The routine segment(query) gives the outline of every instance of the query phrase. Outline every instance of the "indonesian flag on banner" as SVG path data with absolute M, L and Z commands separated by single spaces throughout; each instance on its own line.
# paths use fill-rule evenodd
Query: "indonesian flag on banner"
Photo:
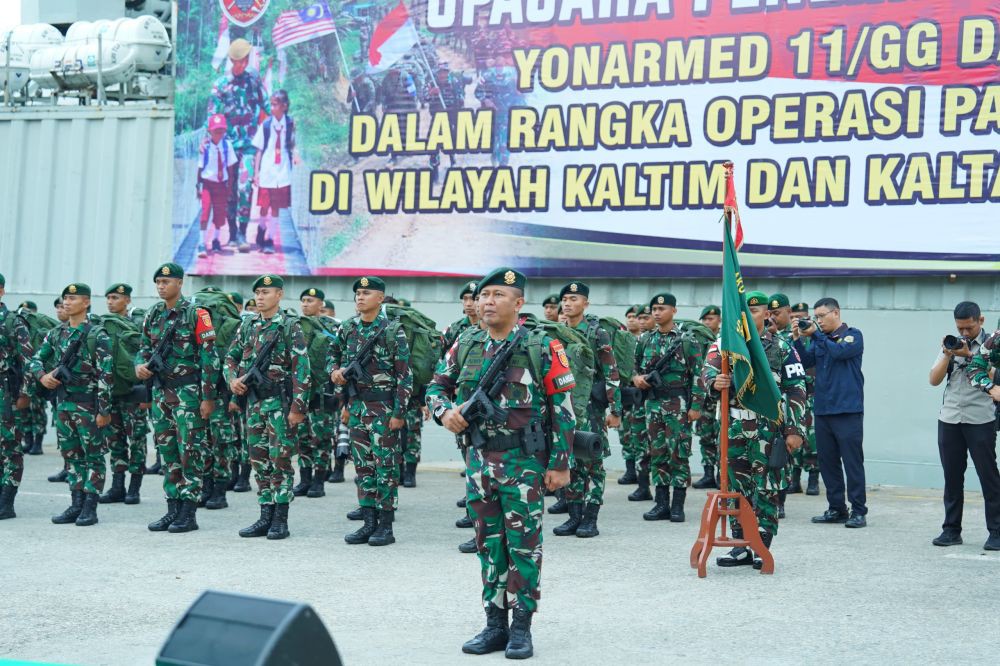
M 228 52 L 230 45 L 230 39 L 228 27 L 228 20 L 224 14 L 220 20 L 219 32 L 217 41 L 217 45 L 212 58 L 212 66 L 214 70 L 218 70 L 228 59 Z
M 370 42 L 368 56 L 369 61 L 368 72 L 373 73 L 385 71 L 409 52 L 412 47 L 418 43 L 418 34 L 405 5 L 401 1 L 374 29 Z
M 735 188 L 732 167 L 728 165 L 726 180 L 725 209 L 732 212 L 732 228 L 730 232 L 734 239 L 735 250 L 739 250 L 743 243 L 743 232 L 736 200 Z

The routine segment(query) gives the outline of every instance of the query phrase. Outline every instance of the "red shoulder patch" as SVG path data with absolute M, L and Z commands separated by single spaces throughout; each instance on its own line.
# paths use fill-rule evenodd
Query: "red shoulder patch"
M 199 308 L 197 311 L 197 316 L 195 333 L 198 344 L 215 339 L 215 333 L 210 314 L 207 310 Z
M 572 373 L 568 357 L 562 343 L 553 339 L 550 343 L 550 352 L 551 360 L 550 369 L 543 379 L 547 395 L 552 395 L 570 390 L 575 387 L 575 379 Z

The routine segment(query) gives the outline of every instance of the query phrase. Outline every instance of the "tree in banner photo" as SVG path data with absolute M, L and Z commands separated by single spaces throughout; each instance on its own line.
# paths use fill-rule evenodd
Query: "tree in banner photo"
M 932 0 L 801 3 L 791 7 L 728 2 L 539 2 L 355 0 L 179 0 L 174 196 L 175 260 L 194 274 L 389 275 L 478 275 L 501 263 L 535 276 L 650 277 L 714 277 L 723 255 L 719 238 L 702 213 L 725 204 L 727 161 L 742 175 L 738 195 L 759 222 L 741 253 L 742 270 L 749 277 L 990 273 L 1000 268 L 1000 237 L 993 222 L 1000 199 L 1000 158 L 982 139 L 1000 133 L 1000 0 L 968 0 L 959 6 Z M 941 215 L 960 216 L 964 223 L 940 234 Z

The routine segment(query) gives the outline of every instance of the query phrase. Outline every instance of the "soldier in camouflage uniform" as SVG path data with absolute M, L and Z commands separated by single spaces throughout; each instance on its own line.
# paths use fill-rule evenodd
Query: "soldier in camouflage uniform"
M 628 396 L 638 390 L 631 386 L 621 387 L 622 393 L 622 417 L 621 424 L 618 429 L 619 437 L 622 447 L 622 453 L 626 466 L 626 471 L 617 481 L 619 485 L 633 485 L 637 483 L 636 465 L 641 456 L 638 437 L 634 432 L 631 424 L 634 419 L 635 406 Z M 642 305 L 633 305 L 626 310 L 625 317 L 626 326 L 630 334 L 638 340 L 641 333 L 638 322 L 637 315 L 642 309 Z
M 23 454 L 14 435 L 14 411 L 27 409 L 33 392 L 25 383 L 25 371 L 34 352 L 30 340 L 30 332 L 25 321 L 0 302 L 0 516 L 0 520 L 15 518 L 14 502 L 23 473 Z M 0 301 L 5 293 L 5 277 L 0 273 Z
M 427 93 L 431 114 L 443 112 L 447 114 L 452 132 L 457 134 L 458 115 L 465 105 L 465 87 L 473 82 L 471 77 L 461 72 L 450 73 L 448 63 L 442 61 L 437 65 L 434 77 Z M 437 182 L 439 178 L 440 162 L 440 152 L 434 152 L 430 158 L 430 167 L 432 171 L 432 182 Z M 450 153 L 449 158 L 451 167 L 456 164 L 456 158 L 454 153 Z
M 251 491 L 250 480 L 251 467 L 249 456 L 249 450 L 246 442 L 245 423 L 242 412 L 232 395 L 227 406 L 227 411 L 234 436 L 233 453 L 230 459 L 231 468 L 230 475 L 230 481 L 225 490 L 236 492 L 247 492 Z M 233 291 L 230 295 L 241 317 L 241 326 L 248 318 L 248 311 L 244 311 L 244 302 L 243 295 L 239 292 Z M 222 350 L 223 359 L 228 350 Z
M 765 330 L 764 323 L 768 309 L 768 296 L 756 290 L 745 295 L 770 367 L 784 402 L 784 423 L 774 423 L 747 409 L 737 400 L 735 391 L 730 391 L 730 404 L 721 408 L 730 408 L 728 463 L 733 490 L 747 498 L 754 510 L 763 542 L 769 549 L 778 528 L 777 500 L 779 491 L 785 487 L 784 469 L 768 469 L 768 459 L 773 440 L 780 433 L 784 434 L 784 444 L 790 452 L 802 445 L 801 420 L 806 403 L 805 371 L 794 348 L 782 339 Z M 722 361 L 718 342 L 711 344 L 702 372 L 704 386 L 709 386 L 718 400 L 720 390 L 732 385 L 732 376 L 721 374 Z M 747 547 L 736 547 L 727 555 L 717 559 L 717 565 L 724 567 L 751 565 L 760 569 L 761 563 Z M 737 539 L 744 536 L 734 515 L 730 520 L 733 534 Z
M 460 299 L 462 303 L 463 317 L 446 327 L 443 334 L 443 346 L 445 350 L 450 349 L 458 338 L 466 329 L 479 327 L 479 320 L 475 297 L 477 284 L 474 280 L 463 284 L 460 294 Z
M 154 280 L 160 300 L 150 309 L 143 324 L 141 346 L 136 356 L 136 376 L 143 381 L 154 380 L 152 394 L 152 416 L 154 440 L 162 458 L 167 513 L 147 527 L 152 531 L 186 532 L 197 530 L 196 512 L 200 498 L 208 422 L 216 406 L 217 385 L 219 378 L 219 358 L 214 347 L 215 333 L 209 312 L 196 307 L 182 295 L 184 270 L 176 263 L 165 263 L 155 271 Z M 164 365 L 163 371 L 156 375 L 148 366 L 157 350 Z
M 312 388 L 305 423 L 298 428 L 298 445 L 300 476 L 300 483 L 293 487 L 293 495 L 314 498 L 325 496 L 324 486 L 330 466 L 337 423 L 337 413 L 333 388 L 325 374 L 325 367 L 314 367 L 311 356 Z M 306 343 L 310 350 L 321 347 L 325 358 L 330 339 L 335 335 L 337 327 L 331 325 L 330 318 L 320 316 L 321 309 L 324 304 L 325 294 L 321 289 L 310 287 L 300 294 L 300 309 L 303 316 L 323 327 L 324 331 L 317 331 L 314 335 L 324 337 L 311 340 L 306 333 Z
M 551 294 L 542 301 L 543 311 L 543 317 L 547 320 L 553 322 L 559 322 L 560 306 L 560 302 L 558 294 Z
M 802 493 L 801 474 L 803 470 L 807 472 L 806 495 L 819 496 L 819 473 L 818 455 L 814 422 L 815 368 L 806 368 L 807 405 L 802 421 L 805 437 L 803 446 L 793 452 L 791 459 L 792 471 L 788 490 L 789 494 Z M 790 307 L 790 318 L 791 340 L 799 339 L 798 323 L 800 319 L 809 319 L 809 305 L 803 301 Z M 811 337 L 802 336 L 803 346 L 808 350 L 813 343 Z
M 292 460 L 296 447 L 297 430 L 304 422 L 311 384 L 310 367 L 305 338 L 298 317 L 279 308 L 283 293 L 283 279 L 275 275 L 263 275 L 254 282 L 253 289 L 258 307 L 258 314 L 242 326 L 226 357 L 225 377 L 234 395 L 241 396 L 246 401 L 248 445 L 258 487 L 259 519 L 239 532 L 241 537 L 265 536 L 270 540 L 284 539 L 290 535 L 287 524 L 289 505 L 293 499 L 292 488 L 294 476 Z M 247 380 L 255 365 L 269 383 L 254 385 Z M 270 358 L 259 358 L 266 345 L 271 346 Z
M 248 252 L 250 248 L 246 240 L 246 233 L 250 219 L 253 190 L 255 149 L 252 143 L 260 118 L 270 115 L 269 101 L 258 73 L 247 70 L 251 48 L 250 43 L 241 38 L 232 41 L 229 50 L 229 57 L 232 63 L 232 71 L 218 79 L 213 88 L 207 116 L 209 118 L 216 114 L 224 114 L 228 125 L 227 137 L 237 154 L 237 176 L 232 182 L 233 190 L 230 195 L 228 216 L 230 236 L 229 245 L 238 245 L 240 252 Z
M 409 364 L 410 351 L 401 325 L 396 321 L 390 322 L 381 307 L 385 297 L 385 283 L 377 277 L 361 277 L 353 283 L 357 315 L 343 322 L 331 347 L 327 370 L 339 393 L 348 396 L 342 418 L 350 428 L 350 439 L 356 473 L 359 502 L 364 524 L 356 531 L 344 537 L 348 544 L 388 545 L 395 542 L 392 525 L 398 501 L 397 485 L 401 458 L 400 431 L 405 425 L 404 414 L 412 393 L 413 379 Z M 345 372 L 357 358 L 359 348 L 374 339 L 374 345 L 363 366 L 360 378 L 350 381 Z
M 60 430 L 63 455 L 69 464 L 68 479 L 72 504 L 61 514 L 52 517 L 52 522 L 58 524 L 74 523 L 80 527 L 98 523 L 96 510 L 100 493 L 103 489 L 105 477 L 105 430 L 111 421 L 111 389 L 113 381 L 110 337 L 100 325 L 100 319 L 89 314 L 91 291 L 86 284 L 72 283 L 62 291 L 63 305 L 68 321 L 51 330 L 29 364 L 29 373 L 46 389 L 56 392 L 56 428 Z M 56 371 L 47 369 L 58 366 L 68 371 L 72 379 L 62 382 L 55 377 Z M 67 352 L 75 348 L 75 355 Z
M 383 106 L 383 117 L 387 114 L 397 114 L 401 137 L 405 137 L 407 125 L 411 118 L 408 114 L 414 113 L 418 110 L 417 91 L 417 85 L 411 72 L 401 65 L 397 65 L 387 71 L 381 85 L 380 94 L 380 99 Z M 388 163 L 393 165 L 397 160 L 397 155 L 393 153 Z
M 465 448 L 468 506 L 474 522 L 483 583 L 482 599 L 488 623 L 481 633 L 463 645 L 463 652 L 480 655 L 504 649 L 508 658 L 532 657 L 531 622 L 539 604 L 542 543 L 543 490 L 561 488 L 569 482 L 575 419 L 568 392 L 575 384 L 562 344 L 540 333 L 529 333 L 517 325 L 527 278 L 512 269 L 500 268 L 485 276 L 479 283 L 482 314 L 488 330 L 463 335 L 440 362 L 428 390 L 427 403 L 436 421 L 458 435 L 470 428 L 460 410 L 476 389 L 481 376 L 504 344 L 514 344 L 515 349 L 504 376 L 506 381 L 495 404 L 509 412 L 503 424 L 487 421 L 474 426 L 485 438 L 482 448 Z M 508 610 L 513 608 L 513 622 L 508 628 Z M 548 435 L 542 437 L 539 429 L 548 427 Z
M 563 493 L 569 516 L 566 522 L 554 528 L 553 533 L 558 536 L 575 535 L 583 539 L 598 536 L 597 518 L 602 504 L 606 478 L 603 459 L 610 455 L 610 446 L 607 435 L 607 428 L 621 425 L 622 408 L 619 374 L 609 334 L 601 325 L 598 317 L 585 314 L 589 301 L 589 285 L 579 281 L 566 284 L 559 293 L 562 312 L 567 318 L 569 326 L 582 334 L 588 341 L 594 354 L 596 370 L 594 380 L 595 388 L 603 387 L 603 401 L 594 400 L 595 390 L 588 405 L 588 413 L 578 420 L 581 424 L 586 423 L 586 429 L 600 435 L 603 447 L 600 456 L 588 460 L 577 452 L 571 471 L 571 481 Z
M 652 500 L 653 496 L 650 492 L 650 444 L 646 421 L 646 412 L 644 403 L 634 408 L 632 418 L 629 423 L 630 429 L 635 442 L 637 474 L 637 488 L 627 496 L 629 501 L 647 501 Z M 649 304 L 643 304 L 636 316 L 637 323 L 640 331 L 637 343 L 637 349 L 641 346 L 655 328 Z
M 142 402 L 130 402 L 112 397 L 111 424 L 106 435 L 110 450 L 110 464 L 112 472 L 112 484 L 110 489 L 98 499 L 100 504 L 123 502 L 132 506 L 140 503 L 140 491 L 145 468 L 148 428 L 146 414 L 150 404 Z M 132 287 L 124 283 L 116 283 L 107 288 L 105 294 L 107 308 L 110 316 L 119 317 L 126 322 L 133 322 L 127 315 L 131 299 Z M 124 480 L 127 471 L 130 475 L 129 487 L 126 491 Z
M 47 420 L 45 400 L 32 394 L 29 398 L 29 404 L 27 409 L 14 409 L 14 429 L 15 437 L 21 445 L 24 454 L 31 455 L 42 455 L 42 441 L 46 432 Z M 37 304 L 27 299 L 18 305 L 18 311 L 24 311 L 30 313 L 37 313 Z
M 702 478 L 692 484 L 693 489 L 712 489 L 719 488 L 715 469 L 719 466 L 719 453 L 718 446 L 720 426 L 717 410 L 718 406 L 707 387 L 702 384 L 701 388 L 705 394 L 700 417 L 695 426 L 695 433 L 698 437 L 702 463 L 704 468 L 704 474 Z M 708 305 L 702 311 L 698 320 L 718 336 L 721 325 L 721 308 L 716 305 Z M 702 353 L 708 353 L 705 347 Z
M 698 380 L 704 358 L 701 346 L 695 339 L 682 335 L 675 323 L 676 297 L 665 292 L 654 296 L 650 303 L 650 310 L 657 327 L 636 348 L 636 372 L 633 382 L 636 387 L 646 392 L 645 415 L 649 440 L 651 479 L 655 489 L 655 506 L 643 515 L 643 519 L 652 521 L 668 519 L 672 522 L 685 522 L 684 506 L 687 487 L 690 483 L 689 459 L 691 442 L 691 425 L 700 418 L 704 391 Z M 662 359 L 670 358 L 658 370 L 663 384 L 657 389 L 649 383 L 650 376 Z M 669 492 L 673 487 L 673 499 Z

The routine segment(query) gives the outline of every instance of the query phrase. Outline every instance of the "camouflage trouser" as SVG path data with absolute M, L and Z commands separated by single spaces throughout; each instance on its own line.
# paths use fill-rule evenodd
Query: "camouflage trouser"
M 400 439 L 400 431 L 390 431 L 388 424 L 391 414 L 387 412 L 382 414 L 351 415 L 349 422 L 352 455 L 355 467 L 359 505 L 363 507 L 375 507 L 381 510 L 395 510 L 398 505 L 399 464 L 401 460 Z
M 205 451 L 204 470 L 217 480 L 228 482 L 232 475 L 230 465 L 236 454 L 236 434 L 232 419 L 228 412 L 228 400 L 217 399 L 215 408 L 209 420 L 208 429 L 208 439 Z
M 788 466 L 789 470 L 797 468 L 810 472 L 819 471 L 813 408 L 813 397 L 810 396 L 800 425 L 806 432 L 806 436 L 803 441 L 803 445 L 791 454 L 791 465 Z
M 777 508 L 777 500 L 779 491 L 786 488 L 785 479 L 785 470 L 770 470 L 766 467 L 770 446 L 769 442 L 773 435 L 766 427 L 759 430 L 756 421 L 743 421 L 737 420 L 731 423 L 729 431 L 730 435 L 728 450 L 729 476 L 733 490 L 746 497 L 754 509 L 760 527 L 775 535 L 778 529 Z M 736 525 L 737 521 L 735 517 L 730 518 L 731 525 Z
M 678 488 L 685 488 L 690 482 L 689 458 L 691 451 L 691 439 L 690 426 L 687 420 L 687 410 L 684 401 L 679 398 L 646 403 L 646 422 L 650 445 L 650 456 L 651 484 L 655 486 L 672 486 Z
M 629 428 L 634 443 L 635 459 L 639 467 L 648 471 L 650 450 L 649 445 L 649 439 L 646 422 L 646 411 L 644 406 L 633 409 L 629 421 Z
M 236 438 L 234 445 L 235 449 L 235 453 L 233 461 L 243 464 L 249 464 L 250 460 L 249 455 L 249 449 L 246 438 L 246 423 L 242 412 L 238 411 L 229 412 L 231 422 Z
M 238 153 L 237 170 L 237 176 L 232 186 L 232 191 L 229 198 L 227 219 L 236 223 L 240 232 L 245 235 L 251 216 L 251 206 L 253 194 L 254 164 L 256 149 L 250 148 Z M 230 226 L 231 232 L 234 227 Z
M 116 403 L 112 403 L 111 420 L 106 435 L 110 453 L 110 466 L 113 473 L 128 473 L 134 475 L 143 475 L 146 458 L 146 441 L 148 430 L 145 410 L 140 409 L 137 403 Z
M 155 388 L 151 413 L 155 443 L 160 454 L 164 479 L 163 486 L 167 498 L 188 501 L 199 501 L 201 492 L 206 441 L 207 422 L 200 416 L 200 390 L 187 386 L 177 390 L 179 402 L 166 401 L 163 391 Z
M 720 422 L 716 415 L 716 406 L 712 404 L 705 406 L 701 416 L 695 425 L 695 433 L 699 438 L 699 442 L 702 464 L 706 466 L 712 466 L 717 467 L 719 463 L 719 447 Z
M 45 435 L 46 429 L 46 415 L 45 410 L 46 400 L 31 396 L 29 408 L 22 410 L 14 409 L 14 432 L 16 439 L 26 445 L 32 441 L 32 437 L 37 434 Z
M 15 398 L 5 392 L 1 392 L 0 397 L 0 486 L 19 486 L 23 473 L 23 454 L 14 433 L 14 405 Z
M 476 544 L 481 567 L 483 590 L 482 598 L 484 607 L 492 603 L 501 608 L 516 608 L 533 612 L 537 610 L 540 597 L 540 576 L 542 560 L 543 483 L 545 468 L 541 462 L 515 451 L 503 453 L 485 453 L 486 461 L 483 467 L 466 452 L 466 485 L 468 514 L 474 523 Z
M 318 409 L 307 414 L 304 427 L 300 427 L 298 436 L 299 446 L 299 465 L 304 468 L 316 468 L 317 473 L 323 473 L 330 468 L 336 430 L 336 425 L 339 421 L 336 413 Z
M 258 487 L 258 504 L 289 504 L 293 498 L 292 490 L 294 478 L 292 463 L 298 429 L 289 425 L 284 411 L 281 407 L 266 409 L 260 408 L 263 403 L 258 403 L 247 410 L 247 439 L 250 451 L 250 461 L 254 471 Z
M 67 480 L 70 490 L 81 490 L 87 493 L 99 493 L 103 491 L 105 479 L 106 465 L 104 456 L 106 444 L 105 431 L 97 427 L 95 413 L 72 403 L 62 403 L 56 413 L 56 427 L 60 435 L 60 449 L 67 466 Z M 62 408 L 67 404 L 71 405 L 69 409 Z
M 601 436 L 603 446 L 602 455 L 594 459 L 586 459 L 578 456 L 574 456 L 571 472 L 571 480 L 564 492 L 564 499 L 570 503 L 584 503 L 602 505 L 606 478 L 606 471 L 604 465 L 604 458 L 610 455 L 610 446 L 608 441 L 607 430 L 603 418 L 592 410 L 588 410 L 589 429 Z
M 406 424 L 401 436 L 404 438 L 403 447 L 403 461 L 406 463 L 419 463 L 421 454 L 422 438 L 423 413 L 420 407 L 416 406 L 407 411 L 404 415 Z
M 622 447 L 622 454 L 625 461 L 637 461 L 641 456 L 638 433 L 634 431 L 632 422 L 634 419 L 634 409 L 629 408 L 623 412 L 621 425 L 618 429 L 618 431 Z

